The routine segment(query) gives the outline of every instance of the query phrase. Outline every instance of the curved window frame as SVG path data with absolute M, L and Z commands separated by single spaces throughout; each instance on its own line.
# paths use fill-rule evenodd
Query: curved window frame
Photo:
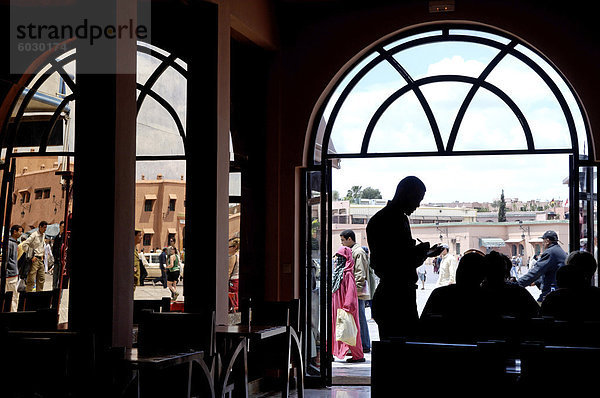
M 425 27 L 408 31 L 392 37 L 376 44 L 350 67 L 338 80 L 337 84 L 329 93 L 315 120 L 324 120 L 325 108 L 330 107 L 330 101 L 346 78 L 353 75 L 349 82 L 342 89 L 333 106 L 322 135 L 322 142 L 317 141 L 317 125 L 313 126 L 310 145 L 309 166 L 318 166 L 321 161 L 348 158 L 397 157 L 440 156 L 541 154 L 572 154 L 577 159 L 591 159 L 591 135 L 588 122 L 584 115 L 583 108 L 572 87 L 558 69 L 543 55 L 522 40 L 491 28 L 464 24 L 446 24 Z M 542 79 L 554 95 L 565 117 L 571 141 L 571 148 L 547 149 L 536 148 L 527 118 L 514 101 L 500 88 L 485 80 L 508 54 L 525 63 Z M 330 149 L 332 130 L 343 104 L 359 81 L 380 62 L 387 62 L 397 71 L 399 76 L 406 84 L 387 98 L 379 107 L 370 120 L 364 133 L 360 152 L 351 153 L 317 153 L 317 147 Z M 511 109 L 523 129 L 528 149 L 488 150 L 453 150 L 462 121 L 475 95 L 480 88 L 486 89 L 494 94 Z M 450 74 L 430 76 L 414 80 L 402 65 L 394 58 L 395 54 L 412 47 L 441 42 L 464 42 L 484 45 L 495 48 L 499 51 L 477 78 L 461 75 Z M 396 100 L 410 91 L 415 94 L 428 120 L 436 145 L 436 151 L 404 152 L 368 152 L 369 144 L 375 126 L 388 107 Z M 442 82 L 460 82 L 472 85 L 461 105 L 454 121 L 446 147 L 436 120 L 431 108 L 421 90 L 424 85 Z M 585 135 L 588 144 L 584 154 L 580 153 L 578 133 L 573 115 L 565 97 L 556 83 L 540 65 L 524 53 L 515 49 L 520 45 L 535 54 L 550 65 L 567 86 L 576 102 L 584 123 Z M 360 70 L 356 71 L 356 66 L 371 58 Z M 464 32 L 472 32 L 480 34 L 468 35 Z M 492 39 L 494 36 L 504 40 L 500 41 Z M 460 30 L 459 34 L 451 33 Z

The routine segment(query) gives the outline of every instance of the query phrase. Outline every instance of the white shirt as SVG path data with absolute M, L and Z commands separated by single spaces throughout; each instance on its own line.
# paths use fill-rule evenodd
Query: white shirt
M 39 230 L 36 230 L 21 244 L 24 252 L 27 253 L 31 249 L 33 249 L 33 255 L 39 257 L 43 257 L 45 250 L 44 245 L 45 247 L 45 234 L 40 234 Z
M 455 284 L 455 278 L 457 266 L 457 261 L 455 256 L 449 253 L 447 253 L 442 259 L 439 270 L 439 277 L 435 287 L 445 286 L 451 284 Z

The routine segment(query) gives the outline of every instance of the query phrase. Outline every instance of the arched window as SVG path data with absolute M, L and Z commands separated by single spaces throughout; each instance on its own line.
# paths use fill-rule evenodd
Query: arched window
M 338 159 L 363 157 L 418 156 L 479 154 L 549 154 L 566 153 L 587 156 L 590 149 L 588 144 L 589 132 L 579 104 L 570 87 L 555 67 L 539 53 L 516 38 L 486 29 L 469 26 L 451 25 L 403 37 L 392 38 L 377 44 L 347 71 L 334 90 L 320 113 L 321 124 L 315 131 L 321 130 L 322 134 L 314 133 L 313 164 L 321 163 L 320 148 L 329 147 L 326 157 Z

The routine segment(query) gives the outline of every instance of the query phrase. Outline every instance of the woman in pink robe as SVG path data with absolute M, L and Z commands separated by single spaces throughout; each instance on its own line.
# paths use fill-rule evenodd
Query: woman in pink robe
M 333 356 L 343 360 L 349 349 L 353 357 L 346 360 L 348 362 L 365 362 L 360 335 L 360 326 L 358 314 L 358 306 L 357 289 L 354 274 L 354 263 L 350 247 L 341 246 L 334 259 L 332 292 L 332 325 Z M 356 346 L 350 346 L 343 342 L 335 340 L 336 332 L 336 321 L 338 308 L 341 308 L 351 314 L 354 319 L 357 329 L 356 342 Z

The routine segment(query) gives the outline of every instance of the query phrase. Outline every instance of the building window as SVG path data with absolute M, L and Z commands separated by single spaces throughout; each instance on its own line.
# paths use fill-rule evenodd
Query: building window
M 143 239 L 143 245 L 146 246 L 150 246 L 152 242 L 152 240 L 153 234 L 144 234 Z
M 20 203 L 29 203 L 30 201 L 30 192 L 28 191 L 22 191 L 24 192 L 20 192 Z
M 144 211 L 149 212 L 151 212 L 153 209 L 153 205 L 154 201 L 150 199 L 146 199 L 145 202 L 144 207 Z
M 36 189 L 34 192 L 34 197 L 36 200 L 41 199 L 46 199 L 50 197 L 50 188 L 42 188 L 40 189 Z
M 176 199 L 170 199 L 169 202 L 169 211 L 175 211 Z

